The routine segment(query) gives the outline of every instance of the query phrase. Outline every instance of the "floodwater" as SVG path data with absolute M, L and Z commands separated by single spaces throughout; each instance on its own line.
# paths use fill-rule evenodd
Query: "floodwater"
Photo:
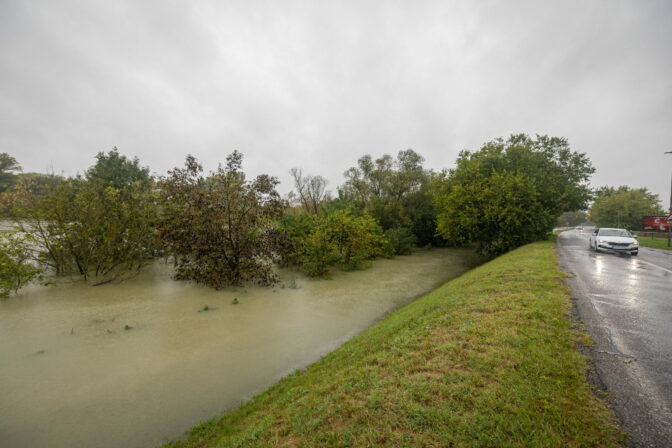
M 136 277 L 121 283 L 92 287 L 78 281 L 48 287 L 32 286 L 15 296 L 0 302 L 0 447 L 151 447 L 181 436 L 188 428 L 234 407 L 286 375 L 319 359 L 384 316 L 477 264 L 472 251 L 435 248 L 415 255 L 375 261 L 370 270 L 334 273 L 332 280 L 310 280 L 291 270 L 280 271 L 284 287 L 251 287 L 216 291 L 206 287 L 170 280 L 171 268 L 160 262 L 147 267 Z

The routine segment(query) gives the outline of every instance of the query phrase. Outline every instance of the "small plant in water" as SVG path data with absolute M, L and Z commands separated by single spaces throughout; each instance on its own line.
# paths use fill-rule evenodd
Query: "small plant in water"
M 294 277 L 292 277 L 288 282 L 288 288 L 293 289 L 298 289 L 299 287 Z
M 239 302 L 238 298 L 234 298 L 232 302 L 233 305 L 234 303 L 234 305 L 239 303 Z
M 199 312 L 206 312 L 210 310 L 210 307 L 207 305 L 206 305 L 201 309 L 200 308 Z
M 132 327 L 127 324 L 124 326 L 124 330 L 130 330 L 134 327 Z

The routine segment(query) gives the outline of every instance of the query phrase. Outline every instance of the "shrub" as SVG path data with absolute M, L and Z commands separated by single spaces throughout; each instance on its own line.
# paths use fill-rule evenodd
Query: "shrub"
M 390 257 L 394 255 L 410 255 L 416 244 L 416 236 L 407 228 L 394 228 L 386 230 L 385 235 L 386 242 L 384 250 L 386 256 Z
M 25 238 L 15 235 L 3 235 L 0 239 L 0 297 L 7 297 L 11 291 L 16 293 L 22 287 L 34 279 L 41 277 L 41 270 L 30 262 L 30 253 L 27 246 Z

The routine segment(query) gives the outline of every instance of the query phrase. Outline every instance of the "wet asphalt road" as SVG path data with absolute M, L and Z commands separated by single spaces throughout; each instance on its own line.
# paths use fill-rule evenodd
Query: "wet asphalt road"
M 629 447 L 672 447 L 672 252 L 651 249 L 642 247 L 638 256 L 596 253 L 589 249 L 588 239 L 591 229 L 582 231 L 570 230 L 559 235 L 557 248 L 562 269 L 575 276 L 566 280 L 572 289 L 579 317 L 583 321 L 596 345 L 592 353 L 597 374 L 609 394 L 609 400 L 624 429 L 629 435 Z

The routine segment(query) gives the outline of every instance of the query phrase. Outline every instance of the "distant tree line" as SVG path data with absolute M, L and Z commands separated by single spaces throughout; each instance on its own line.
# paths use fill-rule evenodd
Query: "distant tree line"
M 310 276 L 327 277 L 331 269 L 365 269 L 374 258 L 409 254 L 417 247 L 474 245 L 485 255 L 494 256 L 521 245 L 546 237 L 562 212 L 585 208 L 591 193 L 586 184 L 593 169 L 586 155 L 571 151 L 565 138 L 515 136 L 486 143 L 478 152 L 462 151 L 455 168 L 437 173 L 424 167 L 424 158 L 411 149 L 375 159 L 366 154 L 344 173 L 345 181 L 332 196 L 325 178 L 291 169 L 295 189 L 283 199 L 277 191 L 278 179 L 265 174 L 247 180 L 243 168 L 243 155 L 234 150 L 216 170 L 206 173 L 197 159 L 188 154 L 184 165 L 156 178 L 135 159 L 120 154 L 116 148 L 96 156 L 96 163 L 81 175 L 68 178 L 51 175 L 20 175 L 18 162 L 6 154 L 0 155 L 0 178 L 5 183 L 0 198 L 0 211 L 15 222 L 17 232 L 4 232 L 0 249 L 0 292 L 8 293 L 45 272 L 56 275 L 79 275 L 94 285 L 130 275 L 152 259 L 162 258 L 173 262 L 176 279 L 190 280 L 217 288 L 253 282 L 268 286 L 278 281 L 273 265 L 294 266 Z
M 650 192 L 645 188 L 632 188 L 628 186 L 611 187 L 607 186 L 597 189 L 588 216 L 589 220 L 599 227 L 615 227 L 626 228 L 630 230 L 640 230 L 642 226 L 642 216 L 665 216 L 666 213 L 661 204 L 658 196 Z
M 578 211 L 566 212 L 559 216 L 556 221 L 556 225 L 559 227 L 571 227 L 581 225 L 587 222 L 588 218 L 587 216 L 587 212 L 583 210 L 576 210 Z

